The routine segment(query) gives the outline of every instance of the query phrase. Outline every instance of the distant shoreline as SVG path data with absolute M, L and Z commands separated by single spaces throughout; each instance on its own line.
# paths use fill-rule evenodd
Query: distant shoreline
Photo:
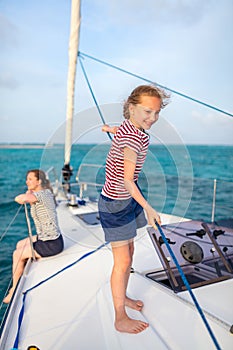
M 11 143 L 7 144 L 8 143 L 0 143 L 0 149 L 39 149 L 58 148 L 63 148 L 65 144 L 20 144 L 14 143 L 16 144 Z M 233 147 L 233 145 L 225 144 L 184 144 L 186 145 L 178 144 L 169 144 L 166 146 L 172 146 L 176 147 L 177 146 L 196 147 Z M 83 145 L 88 146 L 95 145 L 97 144 L 89 143 L 83 143 L 78 144 L 74 144 L 73 146 Z M 159 146 L 161 145 L 157 144 L 151 143 L 150 146 Z
M 46 147 L 47 148 L 52 146 L 47 146 L 43 144 L 0 144 L 0 149 L 18 149 L 22 148 L 27 149 L 42 149 Z

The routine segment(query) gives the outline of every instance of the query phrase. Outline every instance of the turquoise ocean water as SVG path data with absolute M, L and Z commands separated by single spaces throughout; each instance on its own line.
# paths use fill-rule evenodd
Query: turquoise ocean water
M 187 217 L 198 220 L 211 221 L 214 182 L 216 178 L 216 197 L 215 220 L 233 218 L 233 146 L 173 146 L 151 145 L 146 162 L 139 180 L 140 186 L 151 204 L 159 211 Z M 23 206 L 18 213 L 20 207 L 13 199 L 18 194 L 26 191 L 25 178 L 26 170 L 41 167 L 44 171 L 54 166 L 59 177 L 63 165 L 64 157 L 64 148 L 60 145 L 46 148 L 40 147 L 0 147 L 0 215 L 1 219 L 0 234 L 0 300 L 2 300 L 11 277 L 11 256 L 17 241 L 27 236 L 27 227 Z M 74 169 L 73 182 L 80 164 L 99 164 L 104 165 L 109 146 L 107 143 L 100 145 L 73 145 L 71 163 Z M 80 179 L 96 180 L 102 184 L 104 176 L 103 169 L 95 168 L 93 173 L 89 170 L 80 173 Z M 99 189 L 92 188 L 91 196 L 98 198 Z M 0 320 L 2 317 L 5 307 L 0 310 Z

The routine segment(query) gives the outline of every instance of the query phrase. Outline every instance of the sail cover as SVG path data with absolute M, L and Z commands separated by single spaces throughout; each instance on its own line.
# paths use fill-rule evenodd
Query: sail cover
M 69 64 L 68 69 L 67 92 L 67 97 L 66 120 L 66 126 L 65 149 L 65 165 L 68 165 L 70 162 L 70 158 L 72 142 L 72 130 L 74 107 L 74 97 L 75 85 L 76 69 L 77 59 L 79 40 L 79 35 L 81 18 L 80 9 L 80 0 L 72 0 L 71 9 L 71 21 L 70 28 L 69 51 Z

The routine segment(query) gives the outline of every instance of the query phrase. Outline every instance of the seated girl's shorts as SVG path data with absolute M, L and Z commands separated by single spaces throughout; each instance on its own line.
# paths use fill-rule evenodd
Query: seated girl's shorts
M 101 194 L 99 200 L 99 215 L 101 224 L 105 234 L 105 238 L 106 242 L 122 241 L 131 239 L 136 236 L 136 230 L 146 225 L 147 221 L 142 207 L 132 198 L 124 200 L 117 200 L 109 198 Z
M 37 239 L 37 241 L 33 243 L 33 246 L 36 252 L 42 257 L 47 257 L 52 256 L 58 254 L 62 251 L 64 246 L 62 234 L 59 237 L 53 240 L 47 240 L 45 241 Z

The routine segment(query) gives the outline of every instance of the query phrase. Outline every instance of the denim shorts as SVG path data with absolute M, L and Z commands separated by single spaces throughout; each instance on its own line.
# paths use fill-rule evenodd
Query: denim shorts
M 62 234 L 57 239 L 51 240 L 47 240 L 45 241 L 41 240 L 37 240 L 37 241 L 33 243 L 33 247 L 38 254 L 42 257 L 47 257 L 55 255 L 61 252 L 62 251 L 64 246 Z
M 99 200 L 99 215 L 101 224 L 105 234 L 105 238 L 106 242 L 112 242 L 128 240 L 133 238 L 137 235 L 136 230 L 146 225 L 147 221 L 142 207 L 132 198 L 124 200 L 117 200 L 106 197 L 101 194 Z

